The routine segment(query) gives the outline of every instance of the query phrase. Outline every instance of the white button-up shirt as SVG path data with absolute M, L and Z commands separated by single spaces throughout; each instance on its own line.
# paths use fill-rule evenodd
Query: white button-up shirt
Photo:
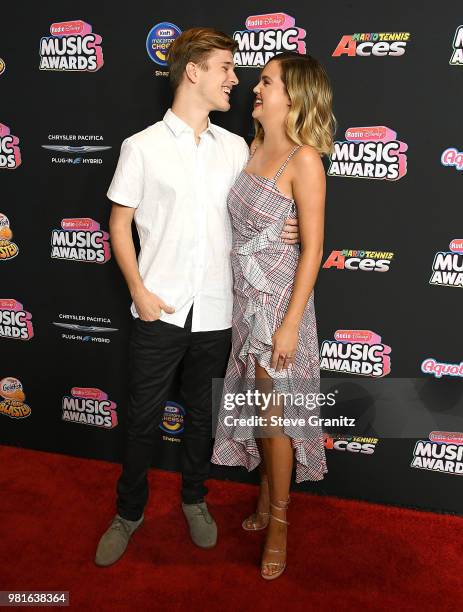
M 232 274 L 230 255 L 232 244 L 231 225 L 226 202 L 229 189 L 248 160 L 248 148 L 243 138 L 209 122 L 197 146 L 193 130 L 169 109 L 162 120 L 123 141 L 117 167 L 107 195 L 112 202 L 135 208 L 134 219 L 140 240 L 139 269 L 145 287 L 176 309 L 174 314 L 161 313 L 161 320 L 182 327 L 193 303 L 192 331 L 208 331 L 230 328 L 232 323 Z M 133 302 L 131 308 L 132 316 L 139 317 Z

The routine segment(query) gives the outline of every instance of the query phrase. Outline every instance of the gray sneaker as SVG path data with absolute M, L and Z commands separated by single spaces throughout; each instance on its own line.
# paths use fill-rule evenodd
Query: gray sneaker
M 131 536 L 142 523 L 144 519 L 144 515 L 137 521 L 131 521 L 123 518 L 117 513 L 110 526 L 100 539 L 97 549 L 95 559 L 96 566 L 108 566 L 113 564 L 122 556 L 126 549 Z
M 188 504 L 182 503 L 182 509 L 188 523 L 192 540 L 194 544 L 202 548 L 211 548 L 215 546 L 217 541 L 217 526 L 213 518 L 209 513 L 206 502 L 202 502 L 195 504 Z

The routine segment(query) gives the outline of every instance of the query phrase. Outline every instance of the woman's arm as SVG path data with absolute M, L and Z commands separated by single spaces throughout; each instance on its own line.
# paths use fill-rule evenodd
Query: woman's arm
M 325 170 L 319 154 L 312 147 L 304 146 L 293 157 L 291 180 L 294 198 L 297 206 L 301 247 L 301 252 L 295 276 L 293 289 L 288 308 L 281 325 L 273 337 L 273 344 L 272 367 L 280 370 L 294 361 L 293 357 L 282 361 L 280 354 L 293 356 L 297 348 L 300 323 L 309 298 L 312 292 L 319 270 L 323 252 L 324 218 L 326 186 Z

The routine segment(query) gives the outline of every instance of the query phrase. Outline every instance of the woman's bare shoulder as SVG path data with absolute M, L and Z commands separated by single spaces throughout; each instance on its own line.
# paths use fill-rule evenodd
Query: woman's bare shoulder
M 324 166 L 319 152 L 311 145 L 302 145 L 297 151 L 293 158 L 293 164 L 292 164 L 295 174 L 304 176 L 305 173 L 316 174 L 322 172 L 324 175 Z

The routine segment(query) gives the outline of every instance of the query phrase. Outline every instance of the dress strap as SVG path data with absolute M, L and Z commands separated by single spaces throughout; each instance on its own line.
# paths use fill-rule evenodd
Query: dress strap
M 291 151 L 289 155 L 286 160 L 280 168 L 274 178 L 275 183 L 276 182 L 283 172 L 287 165 L 290 160 L 296 152 L 301 146 L 302 145 L 296 145 Z

